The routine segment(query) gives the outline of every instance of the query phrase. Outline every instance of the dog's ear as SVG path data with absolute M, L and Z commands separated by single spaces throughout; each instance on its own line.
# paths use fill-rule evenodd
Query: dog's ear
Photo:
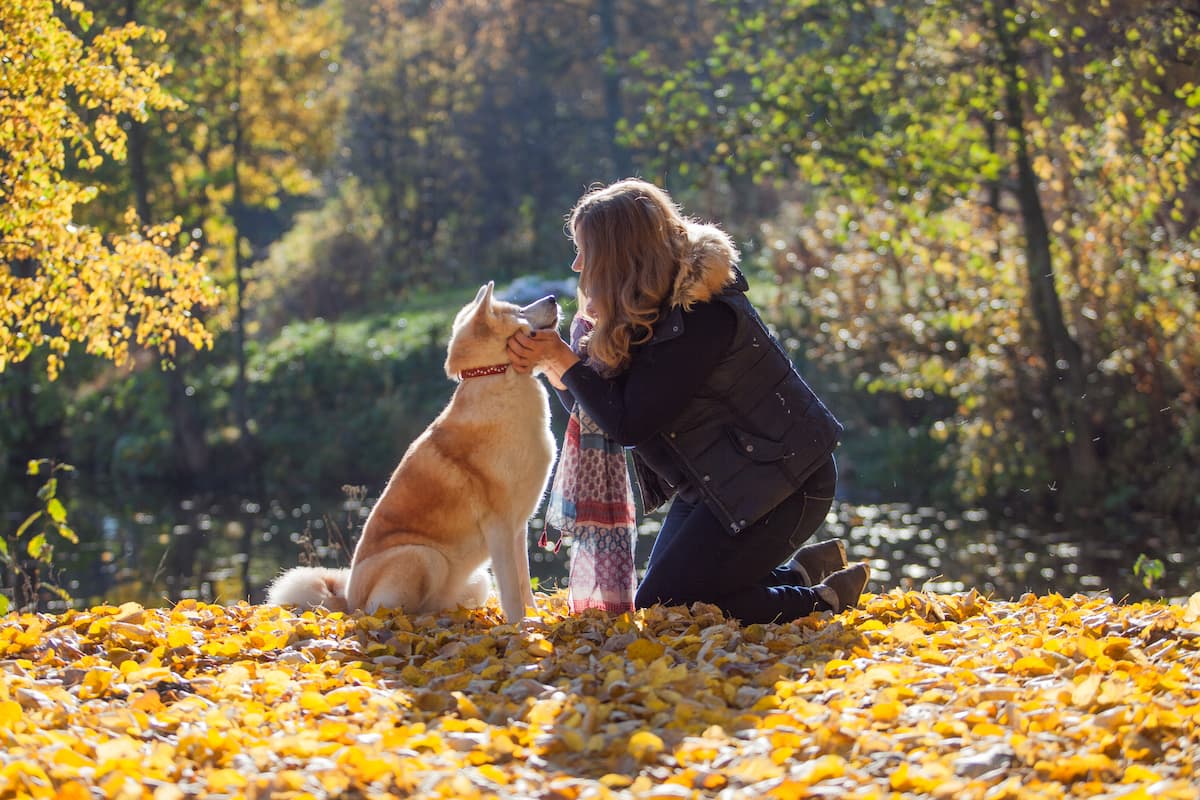
M 494 291 L 494 282 L 490 281 L 481 287 L 476 296 L 474 303 L 475 309 L 473 313 L 474 315 L 491 313 L 493 303 Z
M 479 305 L 485 296 L 488 296 L 488 302 L 490 303 L 492 293 L 494 286 L 494 282 L 490 281 L 489 282 L 480 287 L 472 303 L 474 305 Z

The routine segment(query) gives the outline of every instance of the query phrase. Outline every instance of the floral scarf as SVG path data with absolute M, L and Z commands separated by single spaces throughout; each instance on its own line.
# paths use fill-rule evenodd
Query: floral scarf
M 571 414 L 552 485 L 546 513 L 546 526 L 571 539 L 568 599 L 572 614 L 592 607 L 618 613 L 632 610 L 636 578 L 634 559 L 636 536 L 636 514 L 624 449 L 605 435 L 594 421 L 576 404 Z M 577 315 L 571 327 L 572 347 L 579 353 L 581 337 L 591 328 L 586 321 Z

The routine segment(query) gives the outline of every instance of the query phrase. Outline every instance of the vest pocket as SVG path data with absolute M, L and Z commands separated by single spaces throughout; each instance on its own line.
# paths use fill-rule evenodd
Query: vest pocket
M 752 434 L 739 428 L 729 428 L 728 432 L 738 452 L 744 457 L 757 462 L 763 463 L 775 461 L 787 457 L 790 453 L 785 443 Z

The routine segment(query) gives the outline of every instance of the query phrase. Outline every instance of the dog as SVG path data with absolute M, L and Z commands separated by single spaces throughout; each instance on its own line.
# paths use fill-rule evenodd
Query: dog
M 496 298 L 492 281 L 481 287 L 474 300 L 458 312 L 453 324 L 444 370 L 458 384 L 444 410 L 408 448 L 369 515 L 348 569 L 297 567 L 282 574 L 271 585 L 266 599 L 273 604 L 371 613 L 380 608 L 402 609 L 407 613 L 435 612 L 459 606 L 478 607 L 486 603 L 491 585 L 486 566 L 489 560 L 506 622 L 520 621 L 528 608 L 536 608 L 530 581 L 526 525 L 542 500 L 557 450 L 550 428 L 549 395 L 538 378 L 511 370 L 505 344 L 514 332 L 558 327 L 559 309 L 553 295 L 523 307 Z

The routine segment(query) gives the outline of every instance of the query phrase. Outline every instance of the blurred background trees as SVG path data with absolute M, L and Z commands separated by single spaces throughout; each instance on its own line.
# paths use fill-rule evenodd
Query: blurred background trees
M 1197 343 L 1197 138 L 1200 134 L 1200 7 L 1078 2 L 859 2 L 836 4 L 781 0 L 731 6 L 710 56 L 677 72 L 650 71 L 660 82 L 632 136 L 642 145 L 660 144 L 777 187 L 786 201 L 764 227 L 765 245 L 803 336 L 815 342 L 821 363 L 836 365 L 860 390 L 905 400 L 914 420 L 944 443 L 956 494 L 974 502 L 1025 495 L 1043 505 L 1099 513 L 1140 505 L 1179 511 L 1195 507 L 1200 359 Z M 896 407 L 883 398 L 871 413 L 888 410 Z
M 381 484 L 403 448 L 444 402 L 450 387 L 440 369 L 449 316 L 483 279 L 569 278 L 565 214 L 588 185 L 636 173 L 666 185 L 692 214 L 722 221 L 742 243 L 756 298 L 849 425 L 841 459 L 852 496 L 1002 508 L 1025 518 L 1060 513 L 1193 515 L 1200 510 L 1200 329 L 1199 288 L 1200 7 L 1193 3 L 893 0 L 817 3 L 810 0 L 378 0 L 348 3 L 331 0 L 92 0 L 86 4 L 21 1 L 4 5 L 0 94 L 2 314 L 0 321 L 0 450 L 16 476 L 30 457 L 71 462 L 81 475 L 168 492 L 240 491 L 291 497 L 334 495 L 344 483 Z M 82 326 L 88 308 L 108 333 Z

